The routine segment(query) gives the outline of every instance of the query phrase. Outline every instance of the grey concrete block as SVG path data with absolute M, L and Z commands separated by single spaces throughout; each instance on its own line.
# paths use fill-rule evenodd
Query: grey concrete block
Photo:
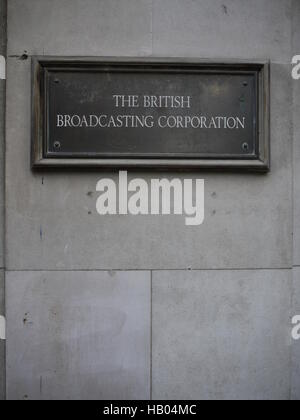
M 299 117 L 300 113 L 300 80 L 293 81 L 294 97 L 293 109 L 294 121 L 294 264 L 300 266 L 300 121 Z M 298 1 L 294 1 L 294 20 L 293 18 L 294 23 L 293 27 L 294 31 L 293 44 L 293 55 L 300 55 L 300 29 L 299 25 L 300 17 L 300 4 Z
M 14 54 L 21 55 L 25 49 L 29 54 L 62 55 L 102 55 L 106 56 L 121 55 L 150 55 L 152 50 L 151 23 L 151 2 L 147 0 L 109 0 L 109 2 L 101 0 L 53 0 L 9 0 L 8 5 L 8 54 Z
M 291 392 L 291 396 L 293 400 L 300 400 L 300 340 L 296 340 L 298 341 L 293 341 L 292 348 L 292 358 L 291 373 L 292 383 Z M 293 273 L 293 305 L 292 316 L 300 316 L 300 268 L 294 268 Z
M 144 272 L 7 272 L 7 378 L 7 399 L 148 399 L 150 395 L 150 273 Z
M 291 23 L 292 9 L 290 0 L 254 0 L 250 2 L 246 0 L 212 0 L 208 1 L 202 0 L 197 1 L 191 0 L 154 0 L 153 23 L 153 55 L 210 57 L 214 59 L 223 57 L 228 58 L 260 59 L 269 58 L 274 61 L 290 63 L 291 41 Z
M 5 396 L 5 341 L 1 340 L 0 341 L 0 400 L 4 400 Z M 5 315 L 4 298 L 5 293 L 4 282 L 4 270 L 0 270 L 0 315 Z
M 292 0 L 292 12 L 293 38 L 293 54 L 299 54 L 299 50 L 298 50 L 300 39 L 299 19 L 300 17 L 300 4 L 298 0 Z
M 272 65 L 271 137 L 272 147 L 272 169 L 269 175 L 233 173 L 191 173 L 187 174 L 152 172 L 129 173 L 129 178 L 138 176 L 148 180 L 154 177 L 204 178 L 206 183 L 205 221 L 202 226 L 186 227 L 183 216 L 99 216 L 96 212 L 96 183 L 102 177 L 118 178 L 116 172 L 107 173 L 83 171 L 56 171 L 32 172 L 30 168 L 30 143 L 31 139 L 30 124 L 30 62 L 10 58 L 8 68 L 7 139 L 6 184 L 7 214 L 7 265 L 10 270 L 21 269 L 159 269 L 189 268 L 281 268 L 290 267 L 292 263 L 292 152 L 291 79 L 290 66 Z
M 300 140 L 300 125 L 299 120 L 300 110 L 300 80 L 299 83 L 299 87 L 295 88 L 296 97 L 299 99 L 295 99 L 294 108 L 295 121 L 294 142 L 294 233 L 294 264 L 300 266 Z
M 290 395 L 290 306 L 291 270 L 261 271 L 201 271 L 197 272 L 175 271 L 153 272 L 153 399 L 288 399 Z

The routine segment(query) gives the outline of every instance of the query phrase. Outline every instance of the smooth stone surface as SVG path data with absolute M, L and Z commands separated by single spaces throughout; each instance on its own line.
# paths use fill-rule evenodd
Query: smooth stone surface
M 151 2 L 147 0 L 112 0 L 106 1 L 94 0 L 33 0 L 8 0 L 8 54 L 21 56 L 25 50 L 28 54 L 51 55 L 77 55 L 86 56 L 90 55 L 115 56 L 122 55 L 141 56 L 151 54 L 152 48 L 151 23 Z
M 259 271 L 201 271 L 197 272 L 175 271 L 153 272 L 153 369 L 153 399 L 267 399 L 288 399 L 290 395 L 290 306 L 291 270 Z
M 7 399 L 48 399 L 150 399 L 150 272 L 93 272 L 7 272 L 7 352 Z
M 153 0 L 153 55 L 189 56 L 218 59 L 219 58 L 271 59 L 272 61 L 290 63 L 291 55 L 291 32 L 292 2 L 288 0 L 254 0 L 250 1 L 242 0 L 185 0 L 183 4 L 182 0 Z

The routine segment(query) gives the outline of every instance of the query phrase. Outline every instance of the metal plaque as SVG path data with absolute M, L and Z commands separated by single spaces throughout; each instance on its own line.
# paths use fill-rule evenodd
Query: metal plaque
M 198 168 L 240 168 L 265 171 L 269 169 L 269 67 L 267 63 L 210 63 L 193 60 L 131 59 L 87 59 L 34 57 L 33 62 L 33 139 L 32 156 L 33 166 L 147 167 Z

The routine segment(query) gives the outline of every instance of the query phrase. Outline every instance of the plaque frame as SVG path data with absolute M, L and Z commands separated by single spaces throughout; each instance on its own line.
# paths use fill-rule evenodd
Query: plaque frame
M 270 64 L 268 60 L 263 61 L 235 60 L 210 60 L 186 58 L 148 58 L 141 57 L 137 58 L 125 57 L 65 57 L 43 56 L 32 56 L 32 117 L 31 162 L 32 168 L 94 168 L 106 170 L 109 168 L 114 169 L 134 169 L 193 170 L 219 170 L 268 172 L 270 168 Z M 258 158 L 246 158 L 241 159 L 233 158 L 157 158 L 112 158 L 72 157 L 50 158 L 45 156 L 45 139 L 46 133 L 45 126 L 46 122 L 45 101 L 46 90 L 45 77 L 45 71 L 50 68 L 69 70 L 81 68 L 94 69 L 98 67 L 112 66 L 116 65 L 142 66 L 152 66 L 157 69 L 161 67 L 199 66 L 199 68 L 212 68 L 229 71 L 234 73 L 244 71 L 256 71 L 258 76 L 257 111 L 258 124 L 257 143 Z

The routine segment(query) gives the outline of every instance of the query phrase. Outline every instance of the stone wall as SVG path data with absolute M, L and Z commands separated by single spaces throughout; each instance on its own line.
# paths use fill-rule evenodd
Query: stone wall
M 299 375 L 292 375 L 299 363 L 299 343 L 291 344 L 291 316 L 299 309 L 300 293 L 297 276 L 300 257 L 297 174 L 299 160 L 299 85 L 291 79 L 291 58 L 299 44 L 300 3 L 292 0 L 92 0 L 8 0 L 8 60 L 6 138 L 6 217 L 7 399 L 95 398 L 126 399 L 208 398 L 285 399 L 300 397 Z M 271 60 L 271 131 L 272 165 L 270 174 L 193 172 L 188 178 L 205 178 L 205 223 L 200 226 L 187 228 L 181 216 L 99 216 L 96 212 L 96 183 L 102 176 L 117 178 L 117 172 L 82 171 L 31 171 L 30 165 L 31 118 L 31 55 L 82 56 L 170 56 L 262 60 Z M 183 174 L 159 172 L 155 177 L 187 177 Z M 151 171 L 139 171 L 138 176 L 150 181 Z M 293 253 L 293 215 L 295 211 L 294 249 Z

